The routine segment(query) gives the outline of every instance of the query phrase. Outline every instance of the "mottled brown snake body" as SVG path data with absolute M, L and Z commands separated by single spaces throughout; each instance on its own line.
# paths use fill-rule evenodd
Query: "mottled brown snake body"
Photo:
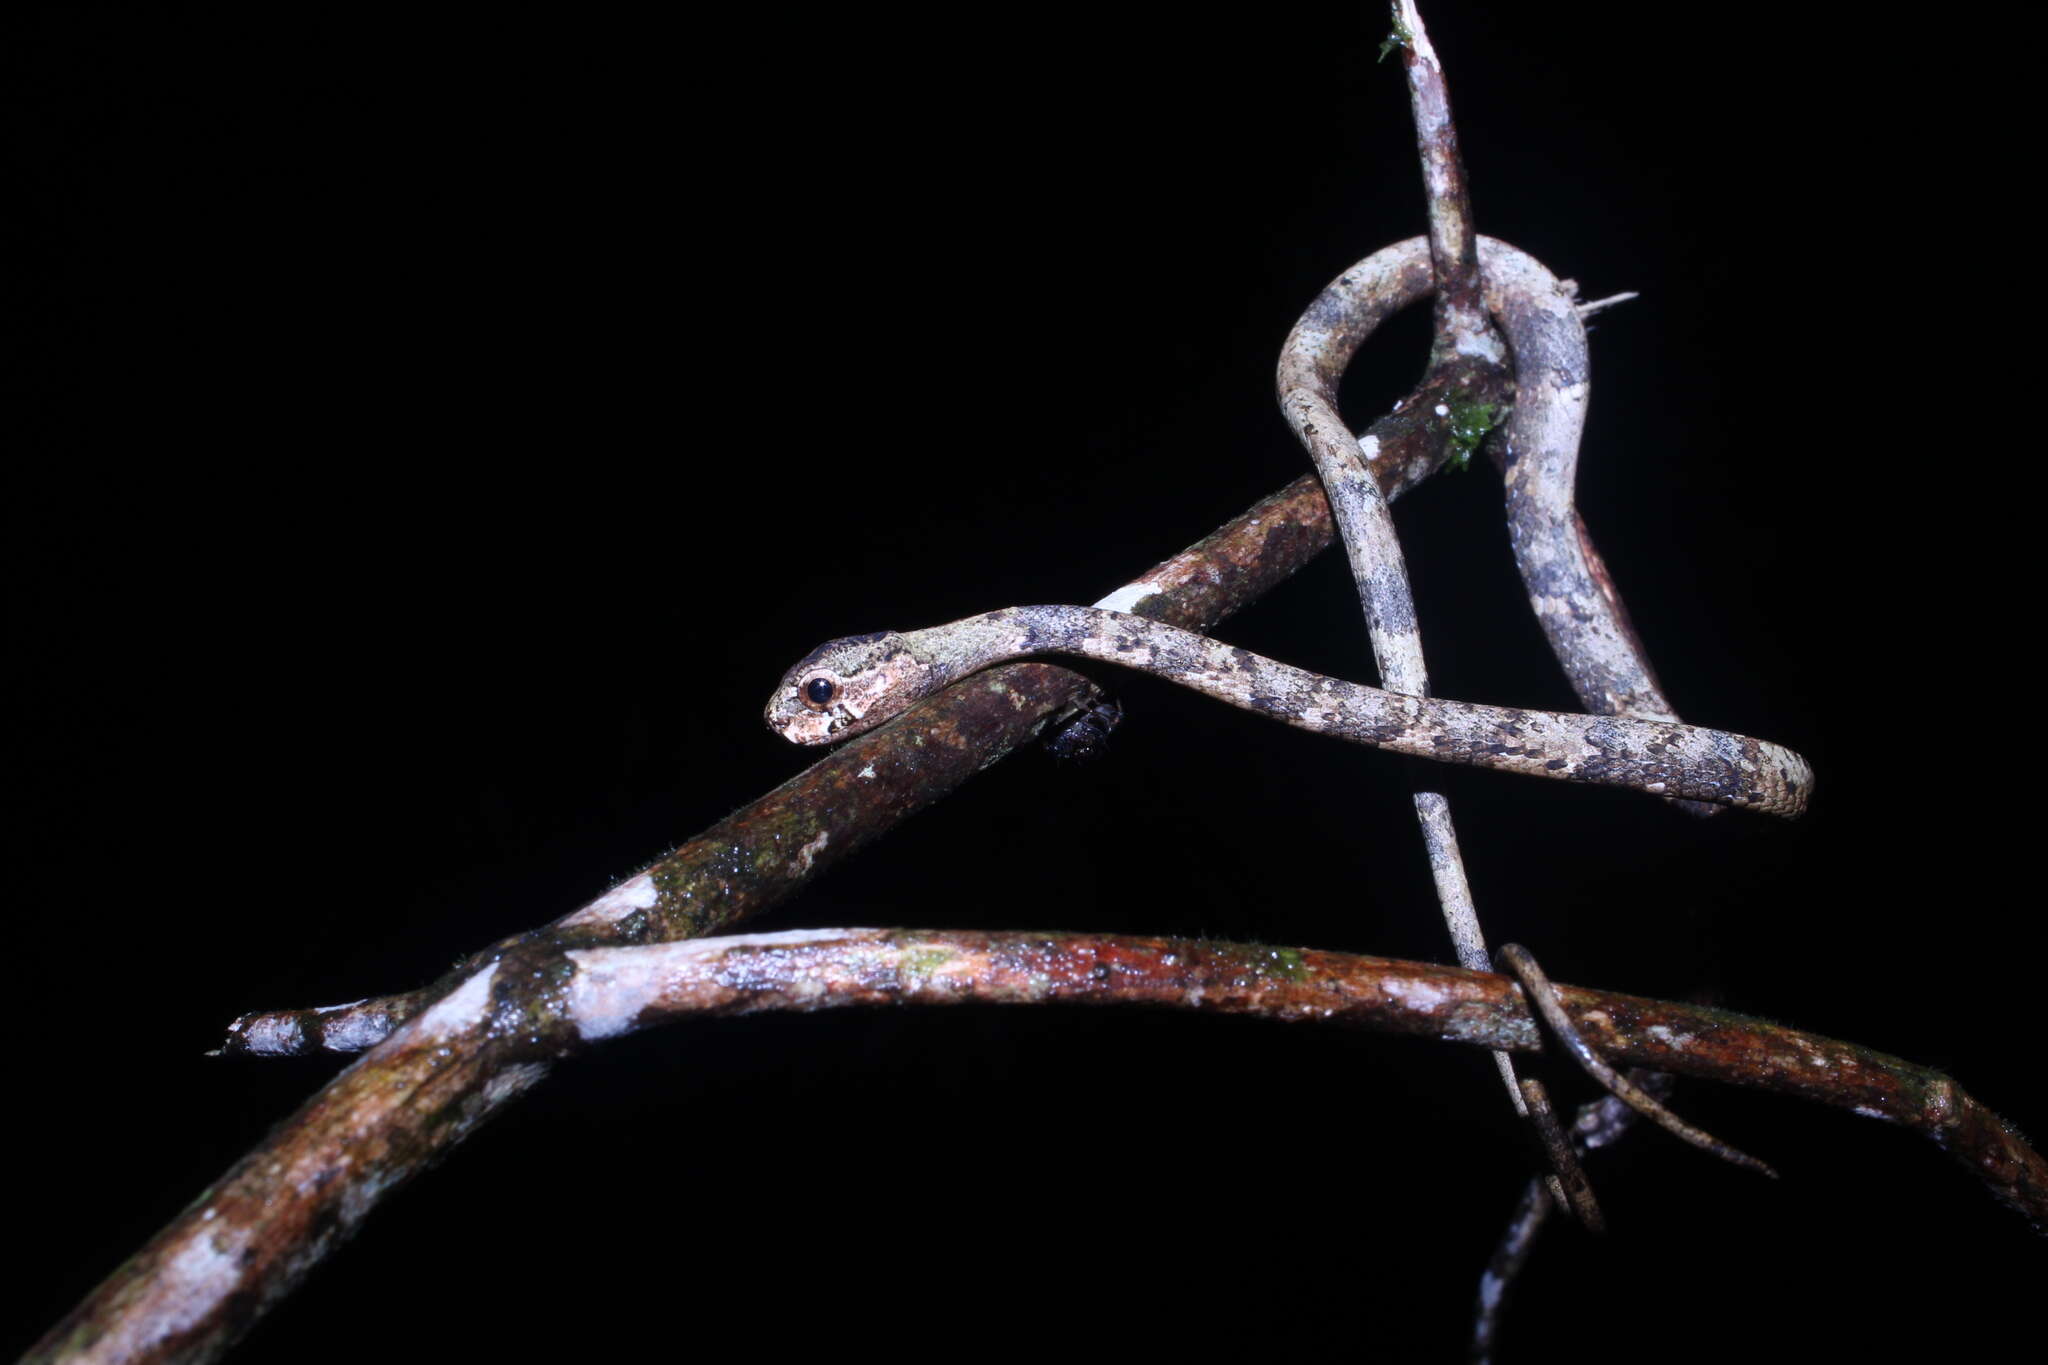
M 1079 655 L 1136 668 L 1293 726 L 1418 757 L 1792 816 L 1805 810 L 1812 774 L 1800 755 L 1767 741 L 1681 723 L 1670 712 L 1572 507 L 1572 490 L 1588 386 L 1583 329 L 1569 290 L 1530 256 L 1484 236 L 1478 246 L 1488 305 L 1513 348 L 1518 395 L 1506 431 L 1510 532 L 1533 606 L 1581 698 L 1597 715 L 1573 715 L 1473 704 L 1383 690 L 1315 674 L 1150 619 L 1094 606 L 1016 606 L 924 630 L 846 638 L 821 646 L 786 674 L 765 710 L 769 728 L 795 743 L 816 744 L 856 736 L 952 683 L 999 662 L 1047 654 Z M 1374 629 L 1397 674 L 1423 676 L 1398 550 L 1383 515 L 1384 500 L 1365 463 L 1374 457 L 1334 412 L 1335 384 L 1357 347 L 1384 317 L 1429 293 L 1431 277 L 1428 243 L 1419 237 L 1381 250 L 1344 273 L 1310 307 L 1287 340 L 1280 375 L 1281 406 L 1321 469 L 1347 542 L 1372 541 L 1353 561 L 1359 575 L 1398 579 L 1398 590 L 1367 595 L 1392 605 Z
M 1299 728 L 1418 757 L 1584 783 L 1615 786 L 1794 817 L 1803 811 L 1811 785 L 1811 770 L 1796 753 L 1766 741 L 1671 721 L 1553 713 L 1406 696 L 1309 672 L 1157 621 L 1099 608 L 1051 605 L 1008 608 L 921 631 L 888 632 L 833 641 L 814 651 L 786 674 L 766 709 L 769 728 L 795 743 L 818 744 L 851 737 L 894 717 L 925 696 L 996 663 L 1047 654 L 1075 655 L 1135 668 Z

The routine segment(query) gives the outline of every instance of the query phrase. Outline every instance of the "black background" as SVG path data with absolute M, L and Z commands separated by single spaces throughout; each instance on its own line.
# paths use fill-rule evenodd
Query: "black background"
M 804 765 L 755 719 L 780 671 L 820 639 L 1031 601 L 1091 601 L 1295 476 L 1305 461 L 1273 409 L 1272 360 L 1293 316 L 1346 263 L 1423 225 L 1404 91 L 1371 5 L 1191 11 L 610 19 L 552 9 L 178 9 L 80 4 L 26 24 L 7 46 L 10 270 L 9 655 L 17 1247 L 4 1344 L 19 1350 L 336 1068 L 203 1058 L 236 1013 L 408 988 L 477 945 L 559 915 Z M 1485 924 L 1569 981 L 1721 1002 L 1938 1066 L 2027 1129 L 2048 1132 L 2031 1030 L 2041 961 L 2031 822 L 2000 789 L 2026 767 L 2027 491 L 2032 403 L 2007 357 L 2031 335 L 2007 194 L 2011 83 L 1978 64 L 2014 37 L 1703 12 L 1689 27 L 1623 7 L 1435 5 L 1429 16 L 1451 76 L 1480 223 L 1602 294 L 1644 294 L 1600 319 L 1580 500 L 1682 715 L 1799 747 L 1821 776 L 1809 819 L 1691 822 L 1644 798 L 1446 772 Z M 1525 1174 L 1511 1119 L 1484 1055 L 1336 1032 L 1180 1015 L 991 1010 L 722 1020 L 652 1032 L 579 1060 L 387 1208 L 244 1346 L 245 1359 L 323 1360 L 383 1349 L 529 1352 L 736 1330 L 769 1349 L 1358 1349 L 1454 1357 L 1481 1264 Z M 1132 713 L 1107 760 L 1077 771 L 1021 753 L 752 928 L 881 923 L 1170 932 L 1446 958 L 1397 766 L 1130 676 L 1106 675 Z M 1524 1353 L 1636 1330 L 1667 1356 L 1717 1358 L 1747 1346 L 1950 1348 L 2020 1321 L 2041 1244 L 1925 1141 L 1797 1102 L 1691 1085 L 1682 1110 L 1785 1171 L 1772 1185 L 1645 1134 L 1595 1167 L 1613 1235 L 1551 1234 L 1508 1328 Z M 1415 492 L 1399 513 L 1440 694 L 1571 709 L 1518 593 L 1489 469 Z M 1324 671 L 1372 676 L 1347 577 L 1330 556 L 1221 631 L 1230 640 Z M 1346 387 L 1360 425 L 1413 381 L 1426 346 L 1418 316 L 1371 342 Z

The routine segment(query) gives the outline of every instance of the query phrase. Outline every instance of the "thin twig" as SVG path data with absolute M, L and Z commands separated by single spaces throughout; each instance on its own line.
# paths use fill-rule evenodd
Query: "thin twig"
M 1775 1179 L 1778 1173 L 1768 1164 L 1737 1149 L 1671 1113 L 1658 1099 L 1636 1087 L 1606 1062 L 1573 1028 L 1545 973 L 1524 948 L 1516 944 L 1504 944 L 1499 959 L 1522 984 L 1539 1016 L 1553 1029 L 1568 1053 L 1610 1094 L 1683 1141 L 1735 1165 Z
M 1505 363 L 1509 351 L 1489 317 L 1482 295 L 1474 219 L 1443 71 L 1414 0 L 1395 0 L 1393 11 L 1408 89 L 1427 201 L 1430 248 L 1436 283 L 1432 370 L 1454 363 L 1461 355 L 1494 366 Z
M 1555 1176 L 1530 1179 L 1480 1279 L 1467 1358 L 1475 1365 L 1486 1365 L 1492 1359 L 1509 1294 L 1533 1252 L 1537 1238 L 1551 1213 L 1560 1203 L 1549 1186 Z M 1573 1150 L 1582 1155 L 1611 1145 L 1629 1132 L 1642 1115 L 1618 1097 L 1608 1093 L 1579 1107 L 1570 1137 Z M 1668 1097 L 1675 1083 L 1669 1074 L 1636 1067 L 1627 1077 L 1635 1087 L 1661 1101 Z
M 1488 315 L 1482 292 L 1476 231 L 1443 69 L 1414 0 L 1396 0 L 1393 10 L 1415 127 L 1428 211 L 1430 261 L 1435 284 L 1430 377 L 1457 378 L 1463 391 L 1484 376 L 1490 386 L 1503 383 L 1508 349 Z M 1383 687 L 1425 697 L 1431 686 L 1403 554 L 1387 500 L 1362 461 L 1348 449 L 1337 465 L 1319 459 L 1327 482 L 1340 484 L 1331 494 L 1349 550 Z M 1447 799 L 1432 780 L 1419 778 L 1420 765 L 1411 765 L 1412 799 L 1440 907 L 1460 965 L 1479 971 L 1489 966 L 1489 956 Z M 1558 1191 L 1589 1227 L 1599 1219 L 1590 1188 L 1562 1140 L 1541 1082 L 1523 1082 L 1505 1052 L 1496 1052 L 1493 1059 L 1518 1114 L 1536 1125 L 1559 1182 Z M 1499 405 L 1490 403 L 1483 410 L 1489 424 Z M 1460 392 L 1465 411 L 1473 411 L 1470 393 Z
M 1640 297 L 1638 291 L 1624 291 L 1600 299 L 1576 304 L 1575 310 L 1582 321 L 1606 309 Z

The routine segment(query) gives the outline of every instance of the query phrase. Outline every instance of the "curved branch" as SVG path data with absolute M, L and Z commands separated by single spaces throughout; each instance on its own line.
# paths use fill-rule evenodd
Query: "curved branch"
M 840 929 L 729 937 L 639 949 L 601 949 L 570 953 L 577 974 L 562 987 L 564 1025 L 585 1041 L 642 1028 L 675 1016 L 894 1004 L 1009 1003 L 1146 1004 L 1294 1021 L 1320 1020 L 1506 1051 L 1542 1051 L 1538 1025 L 1511 977 L 1454 967 L 1319 950 L 1118 935 Z M 1581 1033 L 1610 1061 L 1795 1096 L 1905 1125 L 1931 1138 L 1975 1173 L 1999 1199 L 2048 1231 L 2048 1165 L 2015 1128 L 1966 1094 L 1945 1074 L 1877 1051 L 1718 1009 L 1560 985 L 1559 996 Z
M 505 951 L 326 1086 L 55 1327 L 24 1359 L 44 1363 L 86 1352 L 105 1361 L 205 1360 L 218 1355 L 353 1231 L 384 1195 L 444 1154 L 498 1108 L 542 1079 L 555 1057 L 588 1044 L 686 1016 L 911 1004 L 1133 1004 L 1347 1025 L 1502 1050 L 1540 1051 L 1540 1031 L 1510 978 L 1445 966 L 1306 949 L 1117 935 L 834 929 L 725 937 L 645 946 Z M 1932 1138 L 2039 1229 L 2048 1225 L 2048 1167 L 2015 1129 L 1939 1072 L 1870 1050 L 1719 1010 L 1563 986 L 1558 992 L 1580 1029 L 1612 1060 L 1808 1098 L 1913 1128 Z

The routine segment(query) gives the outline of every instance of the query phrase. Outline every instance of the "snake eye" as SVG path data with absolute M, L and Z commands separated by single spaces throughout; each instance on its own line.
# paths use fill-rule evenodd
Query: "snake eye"
M 817 676 L 805 683 L 801 689 L 801 694 L 806 704 L 821 711 L 832 703 L 838 692 L 837 684 L 827 677 Z

